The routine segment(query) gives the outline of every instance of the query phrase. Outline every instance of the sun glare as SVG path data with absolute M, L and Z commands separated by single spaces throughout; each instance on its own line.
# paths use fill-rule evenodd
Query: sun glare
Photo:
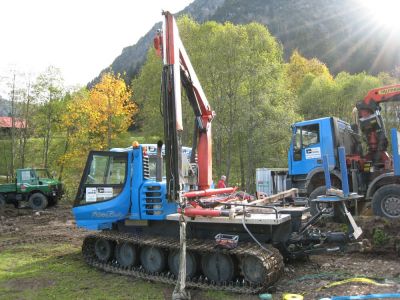
M 400 0 L 359 0 L 366 8 L 373 17 L 373 19 L 378 25 L 383 26 L 389 29 L 396 30 L 400 29 L 400 21 L 399 17 L 400 5 Z

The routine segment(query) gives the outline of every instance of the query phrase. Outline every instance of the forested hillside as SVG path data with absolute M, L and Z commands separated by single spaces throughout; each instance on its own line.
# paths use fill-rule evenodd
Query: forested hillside
M 237 24 L 244 24 L 255 21 L 267 26 L 272 35 L 276 37 L 283 47 L 286 60 L 296 48 L 307 58 L 315 57 L 327 64 L 332 73 L 336 74 L 343 70 L 352 73 L 364 71 L 375 75 L 381 71 L 392 72 L 400 63 L 400 33 L 394 33 L 386 28 L 378 27 L 371 12 L 367 11 L 360 0 L 269 0 L 196 0 L 178 15 L 189 14 L 194 20 L 201 22 L 212 20 L 223 23 L 227 21 Z M 128 81 L 136 74 L 144 62 L 147 50 L 151 44 L 154 34 L 162 25 L 157 23 L 152 29 L 133 46 L 126 47 L 110 66 L 113 71 L 121 74 L 126 71 Z

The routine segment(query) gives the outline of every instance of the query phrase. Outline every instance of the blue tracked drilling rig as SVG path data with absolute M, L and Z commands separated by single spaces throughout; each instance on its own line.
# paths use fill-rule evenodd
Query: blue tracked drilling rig
M 301 224 L 302 216 L 308 209 L 304 207 L 285 207 L 268 205 L 261 198 L 252 202 L 235 197 L 234 188 L 210 189 L 212 175 L 211 122 L 215 115 L 207 100 L 181 41 L 174 18 L 170 13 L 164 12 L 164 29 L 155 37 L 155 47 L 163 59 L 162 86 L 165 150 L 166 180 L 162 178 L 162 143 L 158 144 L 157 180 L 150 178 L 146 148 L 135 142 L 132 147 L 107 151 L 94 151 L 90 153 L 80 184 L 73 210 L 77 226 L 96 231 L 85 238 L 82 248 L 83 256 L 88 264 L 108 272 L 133 276 L 158 282 L 174 284 L 179 273 L 179 214 L 184 214 L 187 223 L 186 286 L 211 290 L 222 290 L 243 293 L 259 293 L 278 280 L 283 271 L 283 256 L 292 258 L 329 251 L 354 240 L 353 229 L 350 223 L 348 233 L 322 233 L 312 228 L 312 223 Z M 183 87 L 193 110 L 196 124 L 190 162 L 183 154 L 180 138 L 183 129 L 181 113 L 181 87 Z M 190 186 L 191 190 L 183 191 L 185 186 Z M 187 205 L 180 205 L 182 197 Z

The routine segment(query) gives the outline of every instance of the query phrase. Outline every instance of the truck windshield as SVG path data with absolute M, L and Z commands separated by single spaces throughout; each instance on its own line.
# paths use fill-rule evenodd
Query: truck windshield
M 90 167 L 90 170 L 86 178 L 86 184 L 122 184 L 125 180 L 126 159 L 124 157 L 112 156 L 97 155 L 93 155 Z
M 122 190 L 125 184 L 127 169 L 127 153 L 109 152 L 92 152 L 89 156 L 81 182 L 75 204 L 79 205 L 102 201 L 108 200 L 117 196 Z
M 47 169 L 36 169 L 35 171 L 38 178 L 51 178 L 51 177 Z

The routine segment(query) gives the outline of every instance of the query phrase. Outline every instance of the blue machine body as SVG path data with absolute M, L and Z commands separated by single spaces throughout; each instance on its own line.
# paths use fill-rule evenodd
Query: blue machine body
M 392 147 L 393 163 L 394 171 L 394 175 L 396 176 L 400 176 L 400 161 L 399 146 L 400 138 L 399 136 L 400 134 L 395 127 L 391 129 Z
M 78 227 L 95 230 L 111 229 L 116 222 L 127 220 L 164 220 L 167 215 L 177 211 L 177 204 L 174 202 L 168 202 L 166 195 L 166 185 L 165 181 L 157 182 L 148 175 L 148 158 L 141 145 L 137 148 L 116 149 L 106 152 L 91 152 L 81 181 L 73 210 L 72 210 Z M 117 180 L 115 175 L 117 171 L 119 175 Z M 90 182 L 91 179 L 96 182 Z

